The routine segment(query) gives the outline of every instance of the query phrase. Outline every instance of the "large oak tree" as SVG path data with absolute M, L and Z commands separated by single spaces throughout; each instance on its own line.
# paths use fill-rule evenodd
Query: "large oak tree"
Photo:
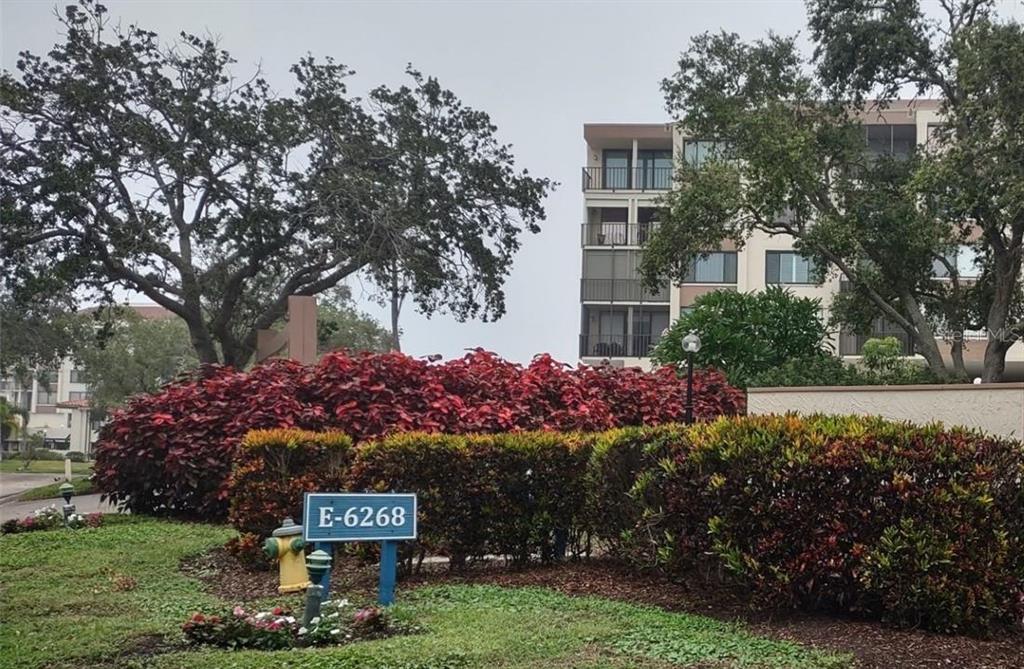
M 516 169 L 510 149 L 498 141 L 487 114 L 467 107 L 434 80 L 410 69 L 410 86 L 376 88 L 365 100 L 350 96 L 344 83 L 351 71 L 329 59 L 305 58 L 291 68 L 297 84 L 292 95 L 278 95 L 258 73 L 246 79 L 234 78 L 232 57 L 212 40 L 183 33 L 169 46 L 144 27 L 110 28 L 103 6 L 85 0 L 62 15 L 65 38 L 44 57 L 22 52 L 15 72 L 5 72 L 0 79 L 0 202 L 5 298 L 30 310 L 54 296 L 109 296 L 117 287 L 139 292 L 183 318 L 200 361 L 245 366 L 255 350 L 257 332 L 283 318 L 288 295 L 315 295 L 362 271 L 379 280 L 385 267 L 398 268 L 423 312 L 447 311 L 459 318 L 499 318 L 504 310 L 502 286 L 524 231 L 536 232 L 544 214 L 541 202 L 554 184 Z

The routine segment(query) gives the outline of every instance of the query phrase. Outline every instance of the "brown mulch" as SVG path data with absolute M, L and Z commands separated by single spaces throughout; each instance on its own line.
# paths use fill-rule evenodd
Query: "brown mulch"
M 592 560 L 518 570 L 494 564 L 476 565 L 461 573 L 451 573 L 443 566 L 434 566 L 401 582 L 404 588 L 443 583 L 485 583 L 511 587 L 528 586 L 546 587 L 571 596 L 590 595 L 745 623 L 756 634 L 779 639 L 785 639 L 830 651 L 849 652 L 857 658 L 860 669 L 1024 669 L 1024 632 L 1006 632 L 990 640 L 932 634 L 915 630 L 899 630 L 874 622 L 834 616 L 794 613 L 770 613 L 753 609 L 734 591 L 708 585 L 702 578 L 680 583 L 655 575 L 638 575 L 611 561 Z M 227 601 L 245 601 L 276 596 L 277 571 L 252 572 L 243 568 L 234 558 L 219 549 L 182 563 L 182 570 L 204 582 L 208 589 Z M 332 590 L 359 598 L 372 597 L 376 587 L 375 567 L 344 557 L 332 574 Z

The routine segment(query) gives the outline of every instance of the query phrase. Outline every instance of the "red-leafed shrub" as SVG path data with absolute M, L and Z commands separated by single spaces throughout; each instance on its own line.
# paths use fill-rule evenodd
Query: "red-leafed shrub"
M 107 497 L 137 513 L 224 518 L 228 507 L 226 482 L 240 438 L 252 429 L 284 427 L 343 431 L 357 442 L 387 434 L 409 431 L 456 433 L 538 430 L 600 430 L 628 425 L 663 423 L 682 418 L 686 382 L 668 368 L 649 374 L 630 369 L 569 368 L 543 354 L 524 367 L 478 349 L 461 359 L 437 364 L 398 353 L 349 355 L 335 352 L 309 367 L 290 361 L 272 361 L 245 373 L 218 367 L 205 367 L 196 378 L 173 382 L 156 394 L 134 398 L 103 427 L 96 448 L 95 481 Z M 745 396 L 727 384 L 719 372 L 705 371 L 695 377 L 695 415 L 702 420 L 745 412 Z
M 1024 455 L 1021 443 L 990 438 L 964 430 L 894 423 L 875 418 L 820 416 L 759 416 L 721 420 L 680 429 L 670 427 L 613 431 L 597 438 L 591 463 L 587 489 L 595 505 L 604 504 L 591 528 L 621 555 L 643 566 L 655 565 L 674 573 L 689 570 L 710 558 L 713 567 L 724 570 L 768 605 L 834 609 L 874 615 L 898 624 L 949 632 L 982 632 L 996 624 L 1020 620 L 1024 589 Z
M 228 481 L 229 521 L 242 533 L 266 537 L 288 516 L 301 523 L 303 497 L 306 492 L 343 489 L 352 455 L 352 439 L 342 432 L 313 432 L 291 428 L 254 430 L 245 435 L 237 452 L 235 466 Z

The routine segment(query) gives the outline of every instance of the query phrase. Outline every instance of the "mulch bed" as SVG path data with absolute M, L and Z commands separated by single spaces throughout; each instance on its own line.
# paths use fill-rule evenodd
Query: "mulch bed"
M 860 669 L 1024 669 L 1024 634 L 1011 631 L 991 640 L 932 634 L 915 630 L 896 630 L 876 622 L 815 614 L 766 612 L 752 609 L 736 592 L 708 585 L 702 578 L 680 583 L 655 575 L 638 575 L 611 561 L 594 560 L 516 570 L 493 564 L 476 565 L 462 573 L 450 573 L 445 566 L 426 567 L 422 573 L 402 581 L 403 588 L 442 583 L 485 583 L 506 586 L 540 586 L 574 596 L 590 595 L 745 623 L 756 634 L 779 639 L 786 639 L 827 650 L 852 653 L 858 660 Z M 277 571 L 252 572 L 243 568 L 235 559 L 220 549 L 183 562 L 182 570 L 204 582 L 208 589 L 223 599 L 241 602 L 276 596 Z M 332 573 L 332 590 L 357 599 L 372 598 L 376 587 L 376 567 L 343 557 Z

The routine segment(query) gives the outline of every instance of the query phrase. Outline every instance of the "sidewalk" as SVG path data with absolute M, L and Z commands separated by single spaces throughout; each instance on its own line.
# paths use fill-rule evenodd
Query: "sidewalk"
M 24 517 L 36 510 L 54 504 L 59 510 L 63 505 L 63 499 L 38 500 L 25 502 L 0 502 L 0 522 Z M 76 508 L 76 513 L 86 514 L 98 511 L 105 513 L 115 513 L 118 511 L 112 504 L 100 502 L 100 493 L 73 497 L 72 502 Z
M 14 496 L 30 489 L 50 484 L 64 479 L 63 475 L 54 473 L 30 473 L 16 472 L 12 473 L 2 472 L 0 476 L 0 504 Z

